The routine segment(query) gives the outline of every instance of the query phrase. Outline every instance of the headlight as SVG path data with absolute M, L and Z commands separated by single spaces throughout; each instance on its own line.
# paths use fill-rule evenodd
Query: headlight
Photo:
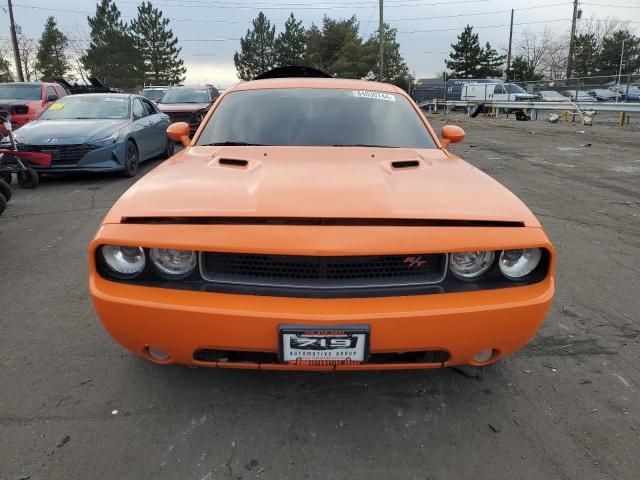
M 493 263 L 495 256 L 494 251 L 475 251 L 471 252 L 452 253 L 450 256 L 450 269 L 455 276 L 464 279 L 470 279 L 478 277 L 487 271 Z
M 504 250 L 500 255 L 499 262 L 500 269 L 504 276 L 510 279 L 519 279 L 531 273 L 538 265 L 542 256 L 541 249 L 537 248 L 531 249 Z
M 157 270 L 160 275 L 168 279 L 178 279 L 183 278 L 192 273 L 196 266 L 197 260 L 197 255 L 195 251 L 189 250 L 159 249 L 154 248 L 150 250 L 150 257 L 153 265 Z
M 146 261 L 144 250 L 140 247 L 132 247 L 122 246 L 106 245 L 101 247 L 100 251 L 103 259 L 107 267 L 111 269 L 115 274 L 124 278 L 132 278 L 141 273 L 144 269 Z
M 113 144 L 116 143 L 119 137 L 120 133 L 121 132 L 117 131 L 113 133 L 110 136 L 103 139 L 91 142 L 90 143 L 94 145 L 101 146 L 108 146 Z

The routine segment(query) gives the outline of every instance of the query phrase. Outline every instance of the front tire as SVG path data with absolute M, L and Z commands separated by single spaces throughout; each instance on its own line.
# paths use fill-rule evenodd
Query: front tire
M 7 202 L 2 194 L 0 194 L 0 214 L 2 214 L 6 208 Z
M 21 187 L 30 189 L 36 187 L 39 183 L 39 175 L 36 171 L 31 168 L 27 168 L 26 170 L 19 171 L 17 175 L 18 182 Z
M 11 185 L 12 181 L 12 174 L 9 172 L 0 172 L 0 179 L 4 180 L 7 184 Z
M 139 165 L 139 153 L 137 147 L 133 141 L 129 140 L 126 144 L 125 149 L 125 163 L 123 171 L 121 173 L 122 176 L 130 178 L 135 176 L 137 173 Z

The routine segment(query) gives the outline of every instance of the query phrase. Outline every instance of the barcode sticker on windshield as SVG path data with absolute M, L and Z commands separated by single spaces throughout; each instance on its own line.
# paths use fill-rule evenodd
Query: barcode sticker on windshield
M 106 102 L 118 102 L 123 103 L 127 100 L 126 99 L 117 97 L 105 97 L 102 99 Z
M 362 98 L 366 98 L 387 101 L 396 102 L 396 99 L 394 95 L 376 91 L 358 90 L 354 90 L 352 93 L 354 97 Z

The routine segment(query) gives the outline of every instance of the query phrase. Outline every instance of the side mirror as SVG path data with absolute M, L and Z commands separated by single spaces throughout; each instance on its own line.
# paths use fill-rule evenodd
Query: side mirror
M 48 102 L 53 102 L 59 99 L 58 95 L 52 94 L 46 97 Z
M 461 142 L 465 137 L 465 133 L 463 129 L 457 126 L 453 125 L 446 125 L 441 129 L 442 143 L 443 146 L 446 150 L 450 144 L 455 143 Z
M 176 142 L 180 142 L 184 147 L 189 146 L 191 139 L 189 138 L 190 128 L 188 123 L 184 122 L 177 122 L 170 125 L 167 129 L 167 134 L 170 139 Z

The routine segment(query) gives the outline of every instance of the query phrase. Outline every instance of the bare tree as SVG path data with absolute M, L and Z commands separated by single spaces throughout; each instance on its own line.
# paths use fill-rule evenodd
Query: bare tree
M 596 40 L 596 46 L 597 52 L 601 50 L 604 38 L 610 36 L 615 32 L 619 30 L 630 30 L 630 21 L 621 21 L 614 17 L 608 17 L 604 19 L 597 19 L 593 18 L 583 19 L 578 22 L 576 34 L 578 35 L 585 34 L 592 34 Z
M 546 27 L 542 32 L 538 32 L 530 30 L 523 30 L 520 38 L 516 44 L 516 50 L 527 62 L 527 63 L 532 70 L 539 72 L 543 62 L 548 53 L 551 44 L 554 38 L 554 34 Z
M 22 34 L 18 36 L 18 45 L 20 52 L 21 63 L 26 81 L 37 81 L 36 58 L 38 47 L 38 43 L 35 39 L 29 38 Z
M 563 78 L 566 74 L 568 57 L 569 34 L 568 33 L 562 34 L 551 40 L 548 46 L 546 54 L 542 60 L 540 65 L 540 69 L 547 79 L 556 80 Z
M 75 27 L 64 32 L 68 39 L 69 43 L 67 54 L 71 68 L 71 75 L 74 79 L 83 81 L 87 84 L 89 73 L 85 68 L 81 60 L 85 53 L 86 49 L 90 42 L 90 37 L 88 33 L 76 24 Z

